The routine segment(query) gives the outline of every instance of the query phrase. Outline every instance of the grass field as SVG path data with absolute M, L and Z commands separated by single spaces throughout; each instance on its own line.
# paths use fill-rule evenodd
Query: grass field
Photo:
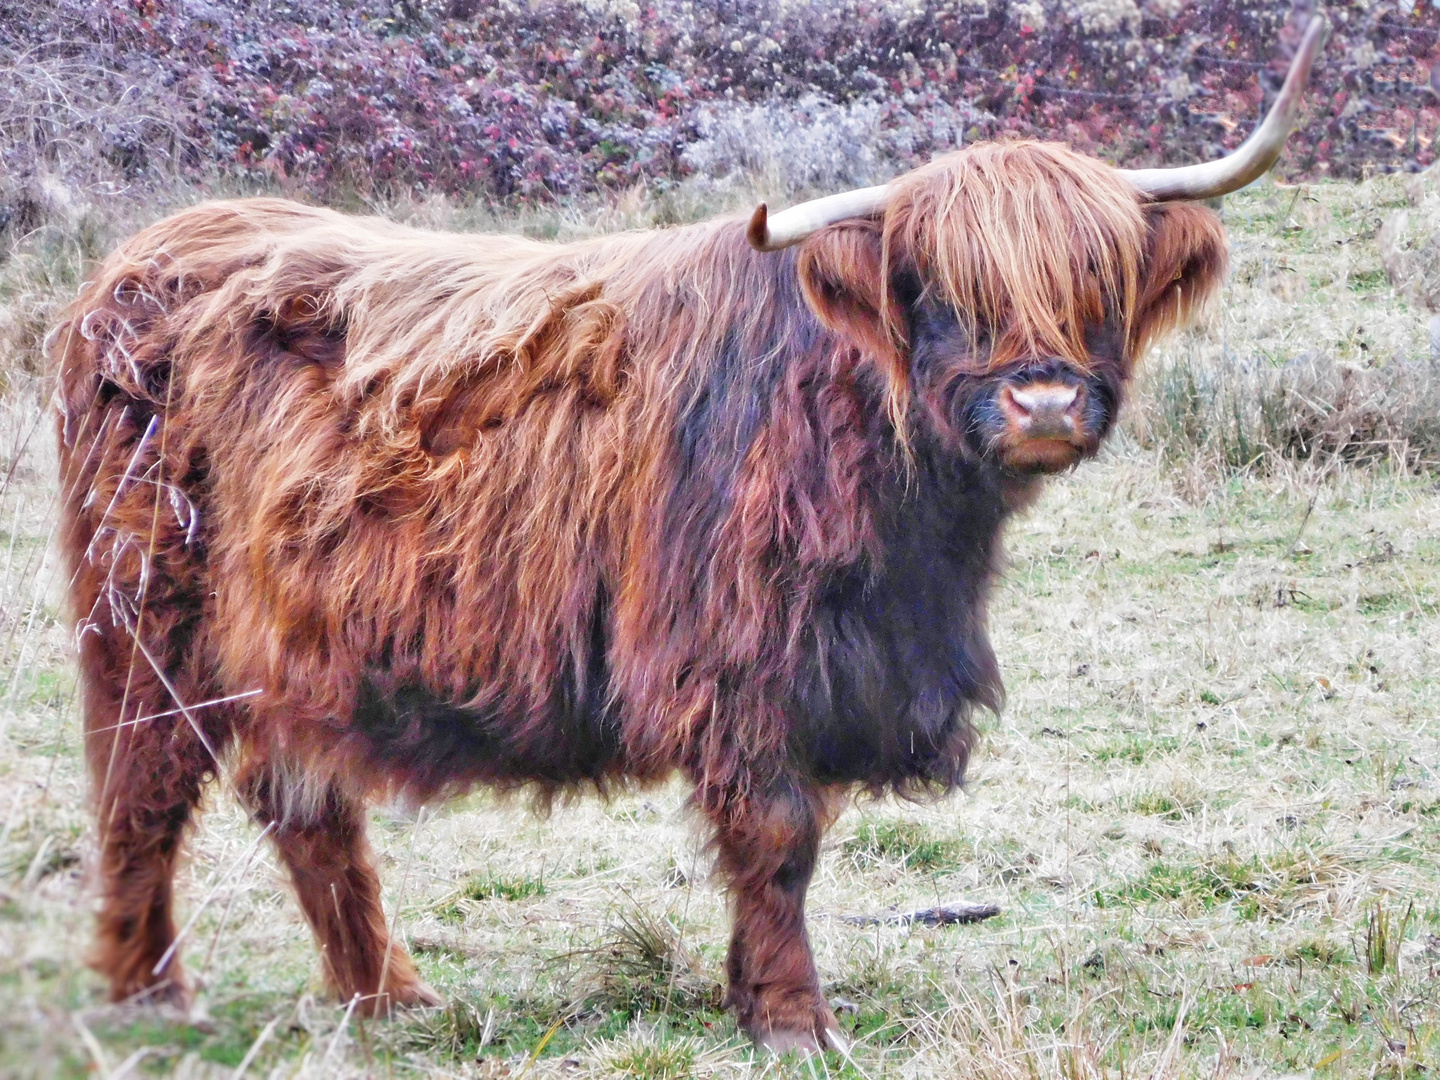
M 966 790 L 934 806 L 863 802 L 846 811 L 828 839 L 809 905 L 821 980 L 855 1041 L 852 1060 L 775 1061 L 753 1051 L 718 1005 L 727 917 L 680 785 L 573 804 L 543 820 L 483 793 L 418 815 L 377 809 L 373 821 L 391 912 L 446 1008 L 363 1025 L 321 994 L 314 947 L 270 853 L 228 795 L 216 789 L 181 880 L 188 966 L 203 988 L 194 1018 L 108 1007 L 83 958 L 89 932 L 88 851 L 75 698 L 49 537 L 54 497 L 44 385 L 14 376 L 0 422 L 0 934 L 0 1076 L 603 1076 L 1058 1077 L 1420 1077 L 1440 1067 L 1440 495 L 1426 445 L 1390 438 L 1358 463 L 1323 453 L 1299 461 L 1264 441 L 1272 420 L 1236 413 L 1303 363 L 1342 365 L 1378 386 L 1427 344 L 1423 317 L 1404 308 L 1380 273 L 1373 234 L 1400 185 L 1384 179 L 1355 187 L 1263 188 L 1228 201 L 1234 279 L 1212 320 L 1153 357 L 1130 423 L 1099 461 L 1059 480 L 1010 535 L 1010 569 L 991 616 L 1010 697 L 1003 717 L 989 718 Z M 0 281 L 14 320 L 55 296 L 71 271 L 11 261 Z M 954 898 L 997 903 L 1003 913 L 978 925 L 938 928 L 885 921 Z

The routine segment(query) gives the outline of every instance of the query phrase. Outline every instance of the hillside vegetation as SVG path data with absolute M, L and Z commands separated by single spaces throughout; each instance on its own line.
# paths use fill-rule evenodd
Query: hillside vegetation
M 176 178 L 262 181 L 328 200 L 416 191 L 541 203 L 585 193 L 703 178 L 717 184 L 772 168 L 773 194 L 872 181 L 966 141 L 1009 135 L 1052 137 L 1130 164 L 1180 162 L 1217 154 L 1241 140 L 1263 96 L 1275 90 L 1313 3 L 1255 0 L 658 0 L 642 5 L 621 0 L 236 0 L 0 0 L 0 213 L 22 232 L 34 222 L 26 184 L 50 176 L 111 196 L 137 186 L 149 194 Z M 1335 32 L 1281 173 L 1291 178 L 1352 177 L 1431 162 L 1440 109 L 1428 75 L 1440 49 L 1440 14 L 1430 3 L 1328 3 Z

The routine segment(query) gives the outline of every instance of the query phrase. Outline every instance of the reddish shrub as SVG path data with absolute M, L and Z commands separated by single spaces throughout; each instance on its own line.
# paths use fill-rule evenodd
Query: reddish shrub
M 320 0 L 293 10 L 270 4 L 182 2 L 178 0 L 50 0 L 46 6 L 0 0 L 0 61 L 22 73 L 77 62 L 104 122 L 92 126 L 107 165 L 131 179 L 176 166 L 200 172 L 268 172 L 324 196 L 398 186 L 528 200 L 685 176 L 717 115 L 769 105 L 777 116 L 801 106 L 868 110 L 866 136 L 880 148 L 877 171 L 906 168 L 955 142 L 1011 134 L 1048 137 L 1132 163 L 1176 162 L 1217 154 L 1242 139 L 1260 105 L 1255 75 L 1275 83 L 1307 6 L 1249 0 L 1186 4 L 1171 0 L 932 0 L 920 9 L 884 0 L 662 0 L 624 12 L 567 0 L 463 0 L 350 3 Z M 1440 107 L 1429 73 L 1440 52 L 1440 17 L 1430 4 L 1329 4 L 1335 30 L 1309 101 L 1310 120 L 1294 138 L 1282 171 L 1291 176 L 1357 175 L 1430 163 Z M 37 126 L 31 104 L 44 80 L 13 78 L 0 93 L 0 123 L 14 137 L 0 142 L 11 170 L 32 168 L 88 122 L 68 101 Z

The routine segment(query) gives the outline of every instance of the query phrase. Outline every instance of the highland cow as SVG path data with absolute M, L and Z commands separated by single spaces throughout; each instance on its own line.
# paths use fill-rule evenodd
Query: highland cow
M 175 946 L 171 887 L 183 836 L 209 779 L 223 773 L 276 846 L 319 944 L 329 984 L 368 1011 L 438 1001 L 387 929 L 364 825 L 367 799 L 397 796 L 428 803 L 484 784 L 554 793 L 685 775 L 714 831 L 718 868 L 734 902 L 726 1001 L 751 1036 L 779 1050 L 839 1040 L 807 943 L 803 903 L 823 833 L 849 791 L 944 792 L 963 778 L 976 708 L 999 709 L 1003 689 L 984 623 L 1004 522 L 1034 498 L 1041 478 L 1093 454 L 1113 425 L 1137 358 L 1218 289 L 1227 248 L 1217 215 L 1186 199 L 1232 190 L 1274 163 L 1321 35 L 1316 23 L 1271 116 L 1245 147 L 1221 161 L 1169 171 L 1124 172 L 1048 143 L 987 144 L 949 154 L 884 186 L 788 210 L 560 245 L 507 236 L 434 234 L 269 198 L 202 204 L 140 232 L 102 265 L 55 334 L 63 515 L 99 842 L 99 967 L 116 998 L 183 1001 L 187 991 Z

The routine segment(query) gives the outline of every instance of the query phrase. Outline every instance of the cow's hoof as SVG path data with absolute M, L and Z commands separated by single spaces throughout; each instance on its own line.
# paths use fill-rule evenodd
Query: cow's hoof
M 446 1001 L 439 993 L 423 981 L 417 981 L 394 987 L 388 992 L 389 1004 L 395 1008 L 428 1008 L 442 1006 Z
M 354 1003 L 353 1010 L 357 1015 L 367 1018 L 374 1017 L 384 1018 L 400 1010 L 431 1008 L 445 1005 L 445 999 L 429 985 L 418 979 L 414 979 L 392 985 L 386 992 L 358 996 Z M 347 1000 L 342 992 L 338 995 L 343 1005 Z
M 797 1051 L 804 1056 L 821 1053 L 827 1048 L 836 1050 L 843 1054 L 848 1054 L 849 1044 L 834 1027 L 818 1030 L 811 1028 L 776 1028 L 756 1034 L 755 1041 L 763 1049 L 772 1054 L 781 1055 Z
M 820 1053 L 823 1048 L 815 1032 L 807 1029 L 773 1029 L 756 1035 L 756 1043 L 764 1050 L 777 1056 L 797 1051 L 806 1056 Z
M 445 1004 L 445 999 L 433 988 L 424 982 L 417 982 L 411 987 L 409 996 L 396 1002 L 405 1007 L 419 1007 L 423 1008 L 438 1007 Z
M 178 978 L 168 978 L 161 981 L 139 986 L 123 985 L 112 987 L 110 998 L 112 1003 L 121 1007 L 138 1007 L 152 1009 L 165 1014 L 187 1015 L 193 1003 L 193 993 L 188 983 Z

